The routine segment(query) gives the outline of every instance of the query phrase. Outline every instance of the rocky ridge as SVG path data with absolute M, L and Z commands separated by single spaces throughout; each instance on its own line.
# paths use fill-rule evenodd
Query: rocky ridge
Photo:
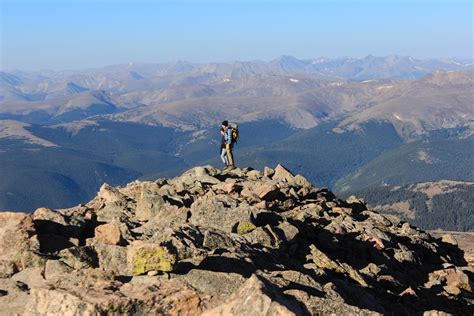
M 382 215 L 367 208 L 363 201 L 353 197 L 343 202 L 326 189 L 316 188 L 303 177 L 292 173 L 280 165 L 274 169 L 266 168 L 262 172 L 248 168 L 222 171 L 209 166 L 193 168 L 177 178 L 131 183 L 120 189 L 104 184 L 95 198 L 87 204 L 68 209 L 56 210 L 41 208 L 32 213 L 0 213 L 0 315 L 43 315 L 50 314 L 91 315 L 99 314 L 242 315 L 373 314 L 416 314 L 439 315 L 444 313 L 473 314 L 473 273 L 451 235 L 436 238 L 393 216 Z

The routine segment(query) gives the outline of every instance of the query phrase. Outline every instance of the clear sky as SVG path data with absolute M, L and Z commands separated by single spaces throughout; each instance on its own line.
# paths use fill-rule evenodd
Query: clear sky
M 185 60 L 197 62 L 243 60 L 269 60 L 284 54 L 301 58 L 325 56 L 329 57 L 346 56 L 360 57 L 370 54 L 381 56 L 393 54 L 408 55 L 419 58 L 438 57 L 473 57 L 473 0 L 467 0 L 331 0 L 324 1 L 284 0 L 177 0 L 173 1 L 145 0 L 1 0 L 1 6 L 1 69 L 74 69 L 132 62 L 163 62 L 177 60 Z

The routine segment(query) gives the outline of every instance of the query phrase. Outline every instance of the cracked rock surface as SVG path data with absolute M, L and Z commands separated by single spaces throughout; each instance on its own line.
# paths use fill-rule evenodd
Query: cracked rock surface
M 385 216 L 367 208 L 363 201 L 353 196 L 344 202 L 326 189 L 317 188 L 302 177 L 279 165 L 275 169 L 267 168 L 262 172 L 248 168 L 222 171 L 210 166 L 196 167 L 175 178 L 131 183 L 124 187 L 115 188 L 104 184 L 94 199 L 87 204 L 67 209 L 56 210 L 41 208 L 32 213 L 0 213 L 0 315 L 49 315 L 54 314 L 83 315 L 112 314 L 145 315 L 294 315 L 359 314 L 474 314 L 473 273 L 457 245 L 437 238 L 392 216 Z

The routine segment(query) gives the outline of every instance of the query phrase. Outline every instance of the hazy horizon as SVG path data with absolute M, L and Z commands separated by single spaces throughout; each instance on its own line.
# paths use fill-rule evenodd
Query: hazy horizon
M 388 1 L 380 2 L 371 0 L 301 1 L 268 0 L 264 1 L 167 1 L 139 1 L 73 0 L 69 1 L 47 0 L 1 0 L 1 69 L 39 70 L 43 69 L 60 70 L 73 70 L 134 62 L 159 63 L 182 60 L 195 63 L 242 61 L 257 60 L 268 61 L 283 55 L 290 55 L 302 59 L 323 57 L 336 58 L 343 56 L 359 58 L 369 55 L 382 56 L 394 55 L 409 56 L 419 59 L 442 58 L 472 58 L 473 45 L 472 2 L 463 0 L 447 1 Z
M 99 65 L 90 67 L 74 68 L 40 68 L 36 69 L 16 68 L 4 68 L 0 67 L 0 71 L 4 71 L 8 72 L 11 71 L 34 72 L 45 72 L 50 71 L 55 72 L 82 71 L 86 70 L 99 69 L 108 67 L 137 64 L 164 64 L 182 62 L 199 65 L 217 63 L 249 62 L 258 62 L 267 63 L 284 56 L 293 57 L 300 60 L 327 58 L 333 60 L 347 58 L 362 59 L 370 56 L 378 58 L 384 58 L 392 56 L 402 57 L 412 57 L 418 60 L 426 61 L 429 60 L 448 60 L 452 59 L 457 60 L 467 60 L 474 61 L 474 58 L 470 57 L 448 56 L 436 57 L 416 58 L 412 56 L 406 55 L 388 54 L 390 55 L 375 55 L 370 53 L 362 56 L 318 56 L 302 58 L 287 54 L 280 55 L 269 59 L 240 59 L 216 61 L 211 60 L 207 61 L 198 61 L 179 59 L 175 60 L 157 61 L 132 61 L 120 63 L 112 63 Z

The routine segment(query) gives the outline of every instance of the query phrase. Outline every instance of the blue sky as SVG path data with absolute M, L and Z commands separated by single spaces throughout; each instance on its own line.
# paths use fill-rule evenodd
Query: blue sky
M 292 55 L 301 58 L 326 56 L 330 57 L 347 56 L 360 57 L 371 54 L 380 56 L 394 54 L 409 55 L 420 58 L 439 57 L 472 57 L 473 47 L 473 1 L 459 0 L 440 1 L 432 0 L 346 0 L 320 1 L 246 0 L 195 1 L 95 0 L 1 0 L 1 69 L 74 69 L 132 62 L 163 62 L 175 60 L 185 60 L 197 62 L 241 60 L 269 60 L 283 54 Z

